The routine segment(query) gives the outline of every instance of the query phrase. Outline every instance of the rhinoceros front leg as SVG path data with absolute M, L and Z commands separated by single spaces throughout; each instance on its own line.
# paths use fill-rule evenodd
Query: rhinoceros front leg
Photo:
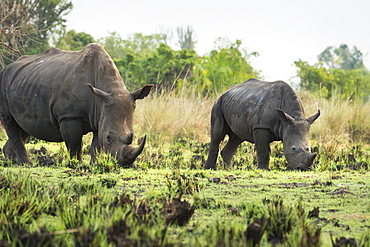
M 70 159 L 75 158 L 79 161 L 82 161 L 82 138 L 84 131 L 84 125 L 82 120 L 80 119 L 65 119 L 61 121 L 60 126 L 60 130 L 62 137 L 65 142 L 65 143 L 70 155 Z
M 269 130 L 261 129 L 256 129 L 253 134 L 254 134 L 255 147 L 256 147 L 257 154 L 258 168 L 260 169 L 271 170 L 269 166 L 270 154 L 270 140 L 271 134 Z
M 234 134 L 229 136 L 230 139 L 228 141 L 226 145 L 221 152 L 221 156 L 222 156 L 224 162 L 228 168 L 231 168 L 232 164 L 232 160 L 234 155 L 236 151 L 238 146 L 244 141 Z
M 12 147 L 10 140 L 8 140 L 4 146 L 3 148 L 3 152 L 6 158 L 13 161 L 14 162 L 16 162 L 16 155 Z
M 91 160 L 90 163 L 95 163 L 96 161 L 96 156 L 97 152 L 99 152 L 101 148 L 99 142 L 98 137 L 98 133 L 96 132 L 93 133 L 93 138 L 92 143 L 90 149 Z

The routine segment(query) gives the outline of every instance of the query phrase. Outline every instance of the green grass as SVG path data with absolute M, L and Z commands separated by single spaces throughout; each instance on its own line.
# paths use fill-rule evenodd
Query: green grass
M 334 157 L 337 161 L 324 169 L 324 163 L 328 158 L 322 153 L 317 159 L 318 172 L 283 172 L 285 159 L 281 156 L 282 146 L 274 143 L 271 161 L 274 170 L 269 172 L 256 169 L 255 156 L 252 145 L 243 144 L 236 154 L 234 169 L 211 171 L 199 169 L 207 150 L 207 144 L 201 142 L 180 139 L 167 150 L 162 147 L 148 146 L 137 162 L 139 169 L 121 169 L 115 163 L 105 156 L 99 158 L 104 167 L 89 165 L 87 153 L 82 164 L 57 158 L 66 156 L 63 146 L 50 146 L 46 143 L 28 144 L 28 148 L 37 150 L 31 155 L 35 165 L 31 167 L 20 166 L 3 161 L 0 166 L 0 218 L 3 223 L 0 233 L 1 243 L 9 243 L 13 246 L 44 246 L 48 243 L 52 246 L 116 245 L 124 240 L 134 246 L 248 246 L 247 236 L 254 221 L 261 220 L 265 226 L 260 242 L 261 246 L 281 245 L 300 246 L 332 246 L 331 242 L 342 237 L 349 241 L 353 238 L 364 246 L 369 246 L 370 242 L 366 237 L 370 232 L 370 206 L 368 196 L 370 194 L 369 171 L 357 165 L 369 154 L 369 150 L 361 147 Z M 166 223 L 168 219 L 169 202 L 178 199 L 189 203 L 195 211 L 189 222 L 182 226 Z M 307 217 L 314 208 L 319 208 L 319 214 L 312 217 Z M 46 157 L 56 162 L 36 162 L 46 160 L 39 157 Z M 349 152 L 353 160 L 348 160 Z M 106 163 L 111 163 L 108 170 Z
M 206 246 L 211 235 L 217 243 L 222 232 L 229 243 L 221 246 L 237 246 L 238 241 L 246 241 L 243 233 L 254 218 L 269 217 L 280 217 L 273 214 L 284 215 L 297 225 L 286 226 L 292 229 L 285 233 L 283 243 L 302 241 L 303 226 L 314 229 L 322 228 L 320 239 L 322 246 L 331 246 L 330 238 L 355 238 L 361 242 L 369 232 L 370 210 L 368 197 L 370 190 L 368 182 L 369 172 L 350 171 L 326 172 L 303 172 L 227 171 L 182 170 L 160 169 L 135 170 L 129 169 L 114 173 L 96 174 L 88 174 L 61 167 L 56 169 L 40 167 L 26 169 L 16 166 L 1 169 L 1 192 L 0 211 L 3 224 L 0 236 L 12 243 L 23 236 L 24 231 L 29 232 L 29 240 L 46 238 L 53 243 L 65 244 L 71 246 L 84 241 L 81 235 L 86 234 L 90 243 L 108 243 L 107 232 L 116 220 L 128 219 L 127 223 L 133 233 L 128 236 L 131 242 L 144 241 L 160 242 L 159 236 L 161 229 L 166 229 L 165 241 L 176 246 Z M 195 212 L 189 223 L 183 227 L 166 225 L 160 213 L 163 198 L 175 198 L 179 196 L 195 207 Z M 142 202 L 146 203 L 148 208 L 152 208 L 153 212 L 147 212 L 143 223 L 130 214 L 137 210 L 137 206 Z M 124 195 L 137 202 L 135 206 L 116 201 Z M 267 232 L 260 241 L 263 246 L 271 246 Z M 309 219 L 308 215 L 315 207 L 319 207 L 319 215 Z M 228 231 L 235 232 L 233 238 L 226 236 Z M 140 233 L 144 226 L 150 228 Z M 178 234 L 183 237 L 178 239 L 174 234 Z M 280 200 L 283 206 L 276 205 Z M 143 235 L 148 239 L 142 240 Z

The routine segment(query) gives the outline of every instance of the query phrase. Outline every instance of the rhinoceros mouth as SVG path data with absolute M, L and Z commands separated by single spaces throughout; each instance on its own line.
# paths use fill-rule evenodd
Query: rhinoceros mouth
M 306 166 L 308 165 L 302 164 L 301 164 L 297 166 L 288 166 L 286 170 L 289 171 L 313 171 L 314 169 L 312 165 Z

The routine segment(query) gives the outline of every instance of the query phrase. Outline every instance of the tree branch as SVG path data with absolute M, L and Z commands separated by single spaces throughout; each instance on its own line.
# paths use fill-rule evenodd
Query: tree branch
M 6 47 L 6 48 L 11 50 L 17 53 L 21 54 L 21 52 L 17 49 L 15 49 L 5 43 L 0 39 L 0 45 Z

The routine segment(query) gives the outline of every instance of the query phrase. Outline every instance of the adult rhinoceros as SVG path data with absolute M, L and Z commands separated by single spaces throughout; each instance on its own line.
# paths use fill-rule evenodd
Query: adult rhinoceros
M 132 93 L 127 90 L 114 63 L 102 46 L 98 44 L 90 44 L 80 51 L 65 51 L 54 48 L 36 55 L 23 56 L 13 63 L 7 66 L 0 74 L 0 118 L 9 138 L 3 149 L 5 156 L 15 162 L 31 164 L 25 148 L 25 144 L 31 135 L 43 140 L 54 142 L 65 142 L 71 156 L 81 161 L 82 157 L 82 136 L 89 132 L 93 132 L 93 138 L 90 153 L 94 162 L 96 151 L 102 148 L 116 157 L 119 164 L 126 166 L 131 165 L 144 148 L 145 136 L 138 148 L 133 148 L 133 116 L 135 108 L 135 100 L 142 99 L 148 95 L 152 86 L 146 86 Z
M 220 143 L 227 133 L 229 139 L 221 154 L 226 165 L 230 166 L 234 154 L 238 146 L 244 141 L 255 143 L 257 154 L 258 164 L 258 168 L 269 170 L 270 143 L 274 141 L 283 141 L 284 154 L 288 162 L 287 170 L 305 170 L 312 169 L 312 164 L 317 154 L 311 152 L 308 140 L 308 136 L 310 125 L 320 116 L 320 111 L 308 119 L 305 118 L 303 108 L 301 102 L 291 87 L 283 81 L 267 82 L 255 79 L 251 79 L 243 83 L 232 87 L 219 97 L 213 107 L 211 117 L 211 140 L 208 158 L 203 168 L 215 169 Z

